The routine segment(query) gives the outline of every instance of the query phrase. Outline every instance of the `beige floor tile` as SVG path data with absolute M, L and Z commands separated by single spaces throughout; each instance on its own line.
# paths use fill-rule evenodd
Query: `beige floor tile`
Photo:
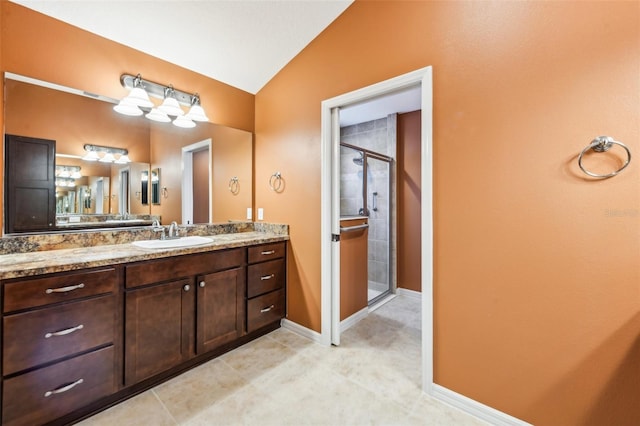
M 138 426 L 143 425 L 166 426 L 178 425 L 152 391 L 148 391 L 137 396 L 98 414 L 77 424 L 83 426 Z
M 187 372 L 155 388 L 154 392 L 164 404 L 166 408 L 179 423 L 184 422 L 231 394 L 248 385 L 247 381 L 235 370 L 222 361 L 216 359 Z

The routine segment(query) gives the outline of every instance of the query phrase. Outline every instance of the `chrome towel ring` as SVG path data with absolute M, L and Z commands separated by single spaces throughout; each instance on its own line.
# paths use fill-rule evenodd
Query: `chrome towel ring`
M 631 153 L 628 147 L 622 143 L 613 139 L 612 137 L 606 136 L 599 136 L 590 143 L 587 147 L 583 149 L 578 158 L 578 164 L 581 170 L 588 175 L 597 178 L 607 178 L 612 177 L 618 174 L 628 166 L 631 160 Z M 590 150 L 592 150 L 599 153 L 608 151 L 613 145 L 619 145 L 627 152 L 627 158 L 623 165 L 617 170 L 608 174 L 598 174 L 585 169 L 582 163 L 583 155 Z
M 239 180 L 237 176 L 235 176 L 230 179 L 228 188 L 230 192 L 234 195 L 238 194 L 240 189 L 239 186 Z
M 272 174 L 269 180 L 269 187 L 275 192 L 280 192 L 281 188 L 282 188 L 283 180 L 281 175 L 280 172 L 274 172 L 276 173 Z

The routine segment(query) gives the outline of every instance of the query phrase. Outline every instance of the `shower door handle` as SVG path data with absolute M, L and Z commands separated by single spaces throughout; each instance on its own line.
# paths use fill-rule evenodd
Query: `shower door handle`
M 365 229 L 369 227 L 368 223 L 365 223 L 365 224 L 347 227 L 340 227 L 340 231 L 341 233 L 346 232 L 353 232 L 359 230 Z
M 372 209 L 374 212 L 378 211 L 377 204 L 377 200 L 378 192 L 373 192 L 372 195 Z

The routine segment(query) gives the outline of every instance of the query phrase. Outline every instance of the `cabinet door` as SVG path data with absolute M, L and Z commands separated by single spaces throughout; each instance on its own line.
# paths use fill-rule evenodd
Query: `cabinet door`
M 204 275 L 198 277 L 197 313 L 197 353 L 202 354 L 243 335 L 245 314 L 244 299 L 246 283 L 244 268 L 238 268 L 226 271 Z
M 130 385 L 167 370 L 190 358 L 193 353 L 193 332 L 195 300 L 195 291 L 192 287 L 192 281 L 183 279 L 127 292 L 125 296 L 125 385 Z

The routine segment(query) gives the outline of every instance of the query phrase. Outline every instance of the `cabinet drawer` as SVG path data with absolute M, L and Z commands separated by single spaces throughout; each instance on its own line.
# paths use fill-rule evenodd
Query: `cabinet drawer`
M 285 277 L 285 263 L 283 258 L 275 260 L 248 266 L 248 280 L 247 297 L 250 298 L 278 289 L 284 287 Z
M 248 247 L 248 263 L 256 263 L 278 258 L 281 258 L 285 256 L 286 248 L 285 242 L 280 242 L 276 243 L 268 244 L 258 246 Z
M 3 320 L 3 375 L 10 374 L 105 344 L 112 343 L 114 338 L 115 304 L 115 296 L 111 295 L 28 312 L 5 316 Z
M 247 305 L 247 331 L 251 332 L 271 323 L 278 321 L 285 316 L 285 306 L 286 302 L 284 289 L 282 289 L 248 300 Z
M 66 301 L 112 292 L 116 289 L 117 281 L 116 273 L 114 268 L 110 268 L 93 271 L 76 273 L 71 273 L 43 278 L 23 280 L 5 283 L 4 288 L 3 312 L 9 312 L 21 309 L 26 309 L 59 302 Z
M 125 272 L 126 276 L 125 287 L 130 288 L 155 283 L 174 280 L 200 274 L 204 274 L 236 267 L 243 265 L 246 261 L 246 251 L 242 248 L 200 254 L 181 256 L 177 256 L 172 258 L 159 260 L 153 260 L 126 266 Z
M 69 360 L 5 380 L 3 384 L 2 417 L 2 424 L 14 426 L 42 424 L 73 411 L 115 391 L 114 360 L 114 350 L 111 346 Z

